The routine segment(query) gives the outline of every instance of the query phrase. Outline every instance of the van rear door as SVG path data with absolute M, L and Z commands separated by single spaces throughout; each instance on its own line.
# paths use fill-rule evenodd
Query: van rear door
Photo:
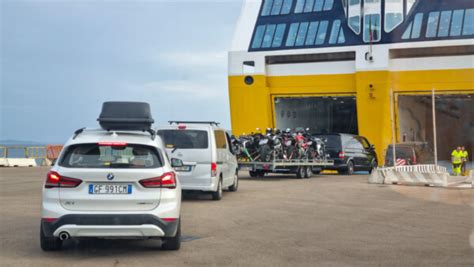
M 165 147 L 170 158 L 177 158 L 183 160 L 184 166 L 176 169 L 179 173 L 179 178 L 182 185 L 193 185 L 197 186 L 202 185 L 209 185 L 210 183 L 212 158 L 211 145 L 209 132 L 204 129 L 164 129 L 157 132 L 162 138 L 165 144 Z

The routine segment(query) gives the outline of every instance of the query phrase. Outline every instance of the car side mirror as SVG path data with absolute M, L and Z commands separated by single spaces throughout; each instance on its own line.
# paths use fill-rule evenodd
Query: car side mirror
M 176 167 L 180 167 L 184 166 L 183 161 L 180 159 L 175 158 L 171 158 L 170 163 L 171 163 L 171 167 L 175 168 Z

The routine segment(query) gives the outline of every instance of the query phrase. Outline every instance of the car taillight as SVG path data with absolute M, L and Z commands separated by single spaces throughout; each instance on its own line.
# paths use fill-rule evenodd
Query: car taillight
M 185 130 L 186 129 L 186 125 L 182 124 L 179 124 L 178 127 L 179 130 Z
M 82 180 L 79 179 L 62 176 L 58 173 L 54 171 L 50 171 L 49 173 L 48 171 L 47 178 L 45 184 L 45 188 L 54 188 L 58 187 L 67 188 L 72 188 L 76 187 L 82 183 Z
M 213 163 L 215 162 L 211 163 L 211 177 L 213 177 L 217 176 L 217 163 Z
M 338 155 L 338 156 L 340 159 L 344 159 L 345 155 L 344 151 L 340 151 Z
M 172 189 L 176 188 L 176 181 L 175 174 L 172 172 L 168 172 L 159 177 L 150 178 L 141 180 L 139 182 L 143 187 L 148 188 L 168 188 Z

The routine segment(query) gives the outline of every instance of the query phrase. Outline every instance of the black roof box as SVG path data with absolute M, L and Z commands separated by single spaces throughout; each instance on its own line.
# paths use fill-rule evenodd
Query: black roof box
M 151 114 L 150 105 L 144 102 L 121 102 L 112 101 L 108 102 L 104 102 L 103 104 L 101 113 L 98 119 L 101 128 L 105 130 L 134 130 L 149 131 L 154 121 Z

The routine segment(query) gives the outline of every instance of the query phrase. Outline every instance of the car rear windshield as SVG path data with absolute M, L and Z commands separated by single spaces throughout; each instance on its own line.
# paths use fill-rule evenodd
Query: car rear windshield
M 208 138 L 208 132 L 201 130 L 159 130 L 158 133 L 162 138 L 165 143 L 166 148 L 192 149 L 207 149 L 209 145 Z
M 156 148 L 150 146 L 134 144 L 106 145 L 89 143 L 87 144 L 78 144 L 69 146 L 59 163 L 60 166 L 74 168 L 158 168 L 163 166 L 162 160 Z
M 341 137 L 338 135 L 321 135 L 320 138 L 326 139 L 326 147 L 329 148 L 340 148 L 341 146 Z
M 396 147 L 396 157 L 398 158 L 409 159 L 413 157 L 413 151 L 411 147 L 397 146 Z M 387 149 L 386 155 L 386 159 L 391 160 L 393 159 L 393 150 L 391 146 Z

